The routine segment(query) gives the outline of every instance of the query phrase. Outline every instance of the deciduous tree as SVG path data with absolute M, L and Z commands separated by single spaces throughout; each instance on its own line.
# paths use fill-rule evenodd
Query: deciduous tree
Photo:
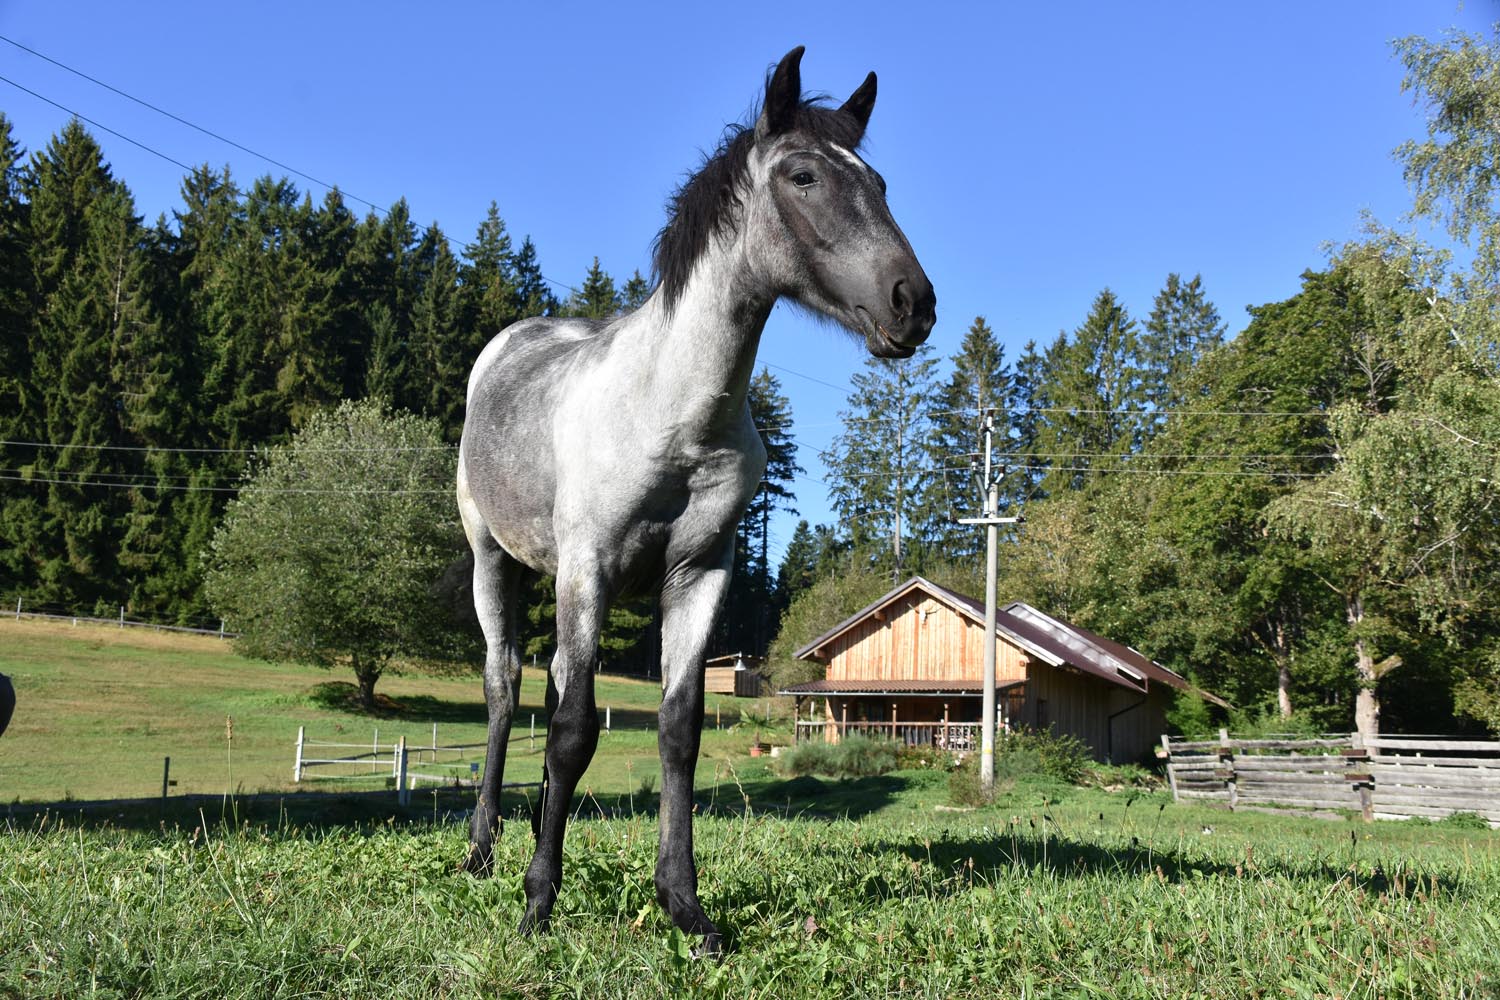
M 367 709 L 375 708 L 375 682 L 394 664 L 462 659 L 469 651 L 434 597 L 434 586 L 464 543 L 450 492 L 457 461 L 435 421 L 390 411 L 378 403 L 348 403 L 313 416 L 288 445 L 272 448 L 261 456 L 214 534 L 205 586 L 211 604 L 241 638 L 239 643 L 250 656 L 351 667 L 357 681 L 360 703 Z

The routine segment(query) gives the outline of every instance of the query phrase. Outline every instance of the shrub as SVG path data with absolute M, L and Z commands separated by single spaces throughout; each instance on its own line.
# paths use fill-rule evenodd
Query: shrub
M 1080 784 L 1087 775 L 1091 758 L 1084 744 L 1072 736 L 1058 735 L 1048 731 L 1020 730 L 997 735 L 994 766 L 995 792 L 1002 794 L 1010 791 L 1021 781 L 1033 786 L 1039 782 L 1055 786 Z M 989 800 L 983 793 L 979 778 L 979 753 L 971 753 L 949 776 L 949 798 L 954 805 L 971 806 L 987 804 Z
M 1489 821 L 1480 813 L 1459 811 L 1448 814 L 1439 821 L 1441 825 L 1466 830 L 1489 830 Z
M 898 762 L 898 745 L 890 740 L 874 739 L 858 734 L 848 736 L 838 744 L 812 742 L 800 744 L 781 757 L 783 772 L 793 776 L 819 774 L 835 777 L 857 777 L 881 774 L 895 769 Z
M 948 794 L 950 803 L 956 806 L 973 807 L 989 804 L 990 798 L 984 794 L 981 786 L 978 767 L 979 755 L 975 753 L 968 756 L 948 774 Z M 1014 784 L 1013 779 L 1002 782 L 997 777 L 996 792 L 1008 791 Z
M 928 745 L 918 745 L 914 746 L 900 745 L 897 751 L 898 767 L 903 770 L 913 770 L 926 769 L 950 771 L 959 763 L 953 752 L 944 750 Z
M 1024 729 L 998 735 L 995 762 L 996 775 L 1014 779 L 1029 775 L 1043 775 L 1067 784 L 1079 784 L 1093 759 L 1086 746 L 1077 737 L 1056 734 L 1049 730 L 1036 731 Z

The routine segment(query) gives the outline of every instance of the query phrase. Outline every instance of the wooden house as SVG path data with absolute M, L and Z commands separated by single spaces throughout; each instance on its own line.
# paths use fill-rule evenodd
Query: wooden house
M 778 693 L 797 699 L 798 737 L 836 740 L 845 732 L 866 731 L 954 749 L 978 748 L 985 636 L 983 603 L 915 576 L 795 652 L 795 656 L 826 665 L 823 679 L 787 687 Z M 1020 601 L 999 608 L 995 636 L 998 723 L 1005 728 L 1049 729 L 1081 739 L 1099 761 L 1126 763 L 1147 757 L 1165 730 L 1165 713 L 1176 690 L 1191 689 L 1187 680 L 1134 650 L 1046 614 Z

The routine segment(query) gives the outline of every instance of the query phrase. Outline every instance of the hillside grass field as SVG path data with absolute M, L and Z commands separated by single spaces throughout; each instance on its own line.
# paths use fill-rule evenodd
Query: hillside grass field
M 316 691 L 338 675 L 240 660 L 217 643 L 0 624 L 0 671 L 15 674 L 23 706 L 0 744 L 0 778 L 13 805 L 0 838 L 0 996 L 33 997 L 1019 997 L 1497 997 L 1500 986 L 1500 833 L 1455 822 L 1366 824 L 1174 806 L 1161 790 L 1069 786 L 1026 776 L 1007 784 L 995 804 L 963 812 L 947 805 L 947 774 L 929 768 L 847 780 L 778 777 L 764 758 L 749 759 L 743 731 L 706 734 L 695 825 L 703 904 L 725 930 L 730 949 L 722 961 L 699 960 L 654 902 L 655 815 L 638 767 L 654 749 L 654 733 L 622 729 L 604 741 L 593 794 L 578 797 L 566 848 L 565 882 L 551 933 L 518 938 L 531 833 L 519 798 L 496 851 L 497 876 L 482 882 L 456 871 L 466 845 L 462 795 L 417 794 L 407 810 L 381 790 L 344 809 L 345 795 L 285 797 L 295 725 L 370 726 Z M 201 762 L 203 789 L 214 797 L 76 811 L 60 795 L 116 794 L 61 749 L 68 738 L 115 757 L 115 781 L 137 781 L 128 761 L 171 751 Z M 381 682 L 394 704 L 450 705 L 439 727 L 476 727 L 477 680 L 410 677 Z M 617 712 L 646 712 L 655 687 L 602 681 L 621 692 Z M 235 717 L 234 786 L 225 795 L 223 715 Z M 395 718 L 387 724 L 430 738 L 430 720 Z M 9 791 L 19 771 L 42 769 L 24 794 Z M 46 725 L 29 713 L 47 705 Z
M 354 709 L 352 673 L 247 659 L 220 639 L 105 626 L 0 618 L 0 672 L 11 676 L 19 697 L 15 715 L 0 745 L 0 803 L 149 797 L 160 795 L 164 757 L 170 757 L 174 794 L 239 794 L 330 786 L 317 780 L 293 785 L 294 749 L 299 725 L 310 740 L 390 744 L 404 735 L 412 746 L 429 746 L 435 722 L 440 746 L 483 743 L 487 716 L 479 673 L 452 676 L 390 675 L 380 680 L 376 693 L 386 711 L 371 717 Z M 613 725 L 581 786 L 605 795 L 627 792 L 658 774 L 654 727 L 660 687 L 652 682 L 601 675 L 596 684 L 601 716 L 608 705 Z M 529 665 L 523 669 L 521 701 L 513 726 L 506 781 L 531 782 L 540 777 L 545 719 L 545 674 Z M 726 731 L 740 718 L 741 699 L 707 696 L 705 752 L 743 755 L 754 733 Z M 386 782 L 379 774 L 351 787 L 378 788 Z M 534 753 L 528 731 L 534 713 L 538 732 Z M 343 757 L 359 751 L 345 748 L 326 753 Z M 345 768 L 316 771 L 311 774 L 352 773 Z M 232 743 L 225 720 L 233 719 Z

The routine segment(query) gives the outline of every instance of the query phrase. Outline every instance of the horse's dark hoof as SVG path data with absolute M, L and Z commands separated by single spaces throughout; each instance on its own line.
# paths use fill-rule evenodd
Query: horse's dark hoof
M 550 921 L 550 917 L 529 906 L 518 928 L 518 933 L 524 937 L 530 937 L 536 934 L 545 932 L 548 928 Z
M 694 959 L 722 961 L 725 956 L 725 949 L 722 935 L 717 931 L 712 931 L 704 936 L 702 943 L 692 951 L 692 955 Z
M 489 878 L 493 872 L 493 851 L 491 847 L 486 847 L 471 842 L 468 852 L 460 866 L 462 870 L 477 878 Z

